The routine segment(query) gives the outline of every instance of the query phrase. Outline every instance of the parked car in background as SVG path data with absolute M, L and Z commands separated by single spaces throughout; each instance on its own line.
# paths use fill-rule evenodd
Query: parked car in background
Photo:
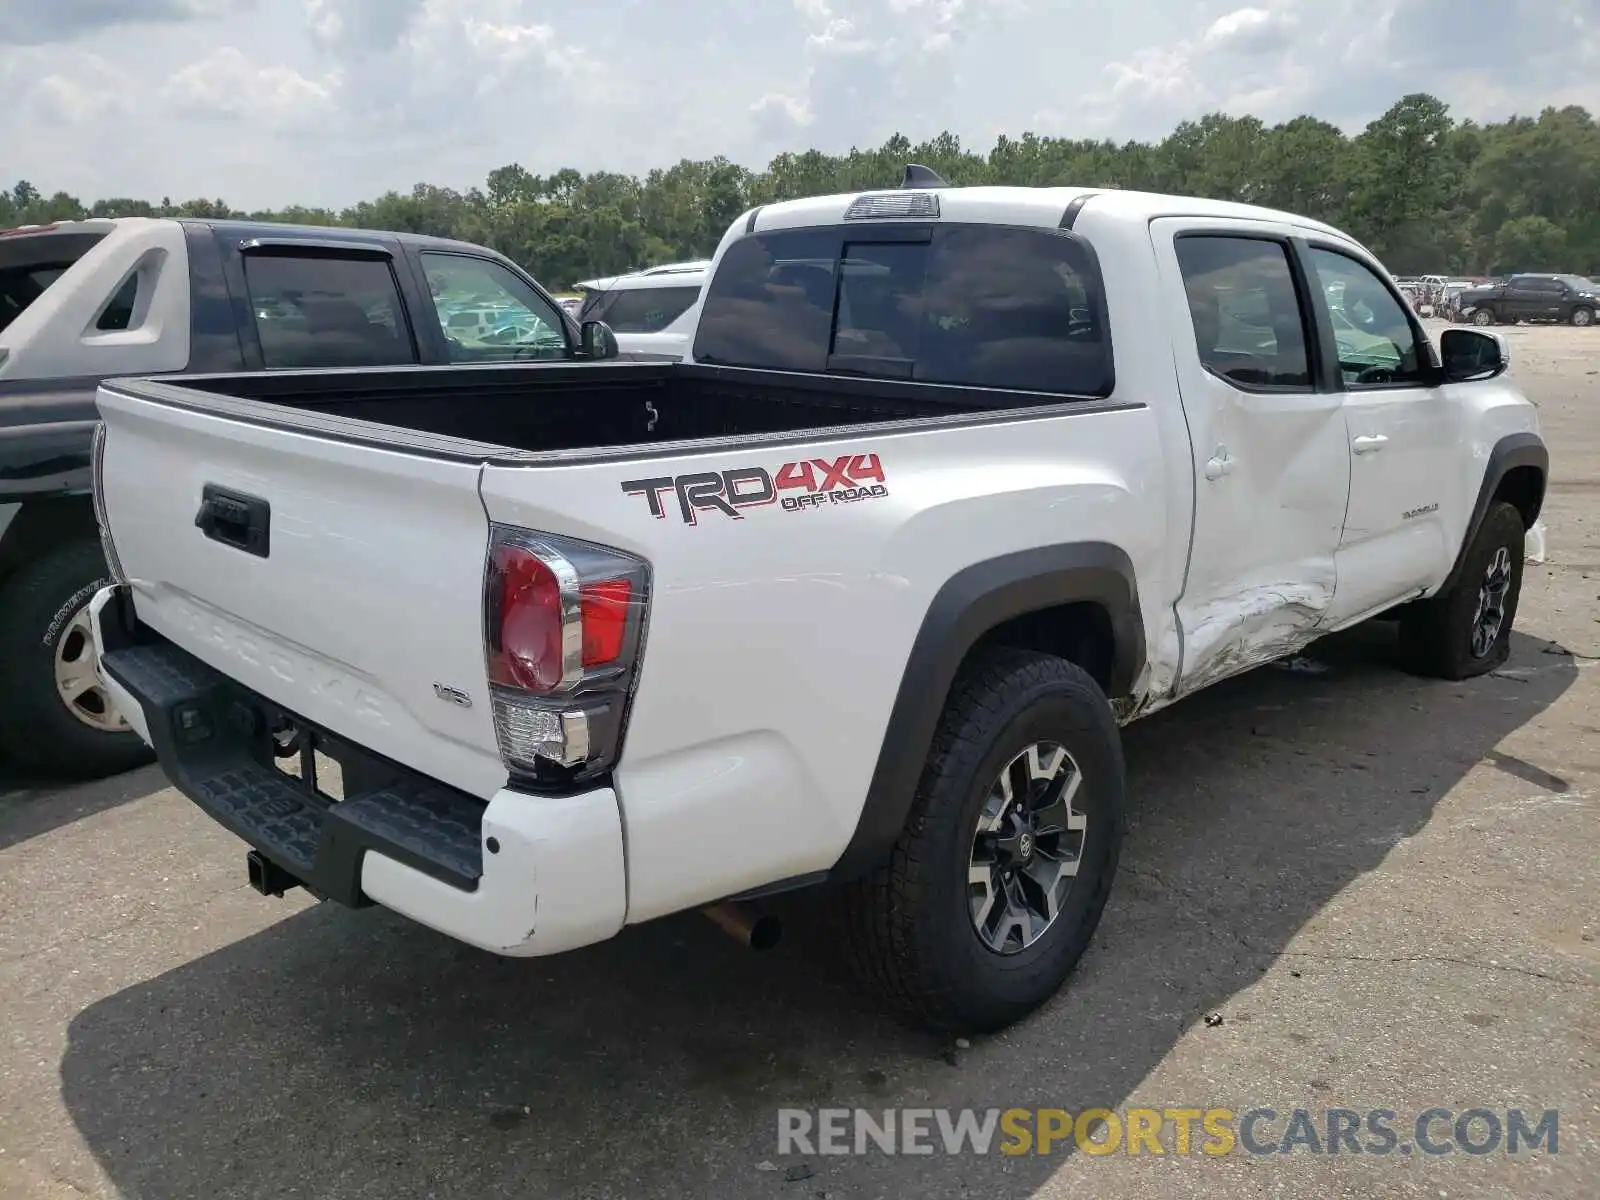
M 1415 309 L 1421 315 L 1427 317 L 1444 317 L 1449 310 L 1453 283 L 1449 277 L 1437 274 L 1428 274 L 1416 277 L 1398 279 L 1397 283 L 1413 292 L 1416 298 Z
M 1482 326 L 1523 321 L 1563 323 L 1584 327 L 1593 325 L 1600 310 L 1600 287 L 1587 277 L 1565 274 L 1522 273 L 1485 287 L 1466 290 L 1460 296 L 1460 319 Z
M 1444 288 L 1444 294 L 1441 313 L 1437 314 L 1453 321 L 1459 320 L 1462 307 L 1461 299 L 1464 293 L 1479 286 L 1475 281 L 1463 279 L 1448 280 Z
M 576 316 L 579 321 L 602 320 L 612 329 L 623 352 L 632 357 L 673 359 L 682 356 L 693 328 L 693 311 L 707 278 L 708 260 L 667 264 L 617 276 L 586 280 L 575 286 L 585 296 Z
M 84 605 L 108 576 L 90 497 L 91 444 L 98 420 L 93 395 L 100 380 L 114 376 L 503 361 L 572 357 L 580 330 L 534 279 L 507 258 L 475 244 L 362 230 L 187 219 L 90 219 L 0 232 L 0 680 L 0 754 L 27 770 L 92 777 L 115 773 L 146 759 L 146 747 L 108 700 L 97 676 Z M 471 308 L 460 329 L 448 315 L 457 302 Z

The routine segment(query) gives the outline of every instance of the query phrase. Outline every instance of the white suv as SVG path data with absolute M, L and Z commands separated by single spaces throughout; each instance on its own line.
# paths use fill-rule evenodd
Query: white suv
M 585 297 L 576 315 L 578 321 L 599 320 L 606 322 L 616 336 L 621 353 L 631 356 L 678 358 L 684 354 L 694 323 L 694 311 L 709 270 L 709 261 L 701 260 L 663 265 L 622 275 L 588 280 L 574 285 Z

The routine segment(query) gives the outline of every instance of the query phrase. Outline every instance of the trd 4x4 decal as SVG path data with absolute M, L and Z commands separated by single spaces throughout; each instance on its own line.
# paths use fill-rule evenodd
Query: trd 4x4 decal
M 627 495 L 643 495 L 654 518 L 666 519 L 666 494 L 675 495 L 680 516 L 685 524 L 696 525 L 699 511 L 716 511 L 734 519 L 743 519 L 745 509 L 778 504 L 786 512 L 888 496 L 882 463 L 875 452 L 784 463 L 774 474 L 761 467 L 743 467 L 720 472 L 703 472 L 625 481 L 620 486 Z

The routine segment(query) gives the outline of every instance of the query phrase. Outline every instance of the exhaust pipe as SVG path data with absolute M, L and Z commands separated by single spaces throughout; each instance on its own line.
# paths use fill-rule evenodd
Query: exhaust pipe
M 247 855 L 247 875 L 250 886 L 264 896 L 275 896 L 281 898 L 285 892 L 301 885 L 301 881 L 256 850 L 250 850 Z
M 750 949 L 759 951 L 769 949 L 780 940 L 782 929 L 781 921 L 775 916 L 744 904 L 726 902 L 705 907 L 701 910 L 704 915 L 736 941 Z

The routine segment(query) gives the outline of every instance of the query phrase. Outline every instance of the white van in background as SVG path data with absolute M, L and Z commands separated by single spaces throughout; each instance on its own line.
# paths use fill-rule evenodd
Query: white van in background
M 575 316 L 580 323 L 587 320 L 604 321 L 615 333 L 620 350 L 624 355 L 678 358 L 684 354 L 694 323 L 693 313 L 706 279 L 710 262 L 702 260 L 663 265 L 617 276 L 599 278 L 577 283 L 574 289 L 585 296 Z

